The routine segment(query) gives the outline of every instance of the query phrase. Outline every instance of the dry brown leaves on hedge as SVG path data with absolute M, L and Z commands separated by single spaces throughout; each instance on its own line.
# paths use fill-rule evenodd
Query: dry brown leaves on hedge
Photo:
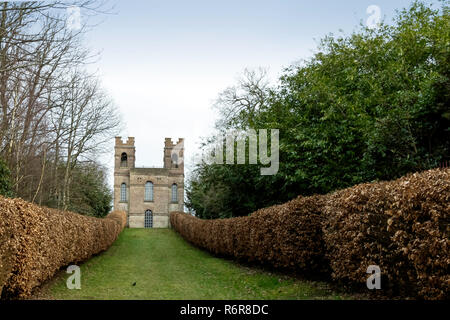
M 13 297 L 24 298 L 30 295 L 33 289 L 54 275 L 61 267 L 86 260 L 91 256 L 107 249 L 115 240 L 126 224 L 126 212 L 113 212 L 103 219 L 85 216 L 70 212 L 64 212 L 35 205 L 20 199 L 9 199 L 0 197 L 0 291 L 3 297 Z
M 299 197 L 284 204 L 261 209 L 246 217 L 211 220 L 201 220 L 183 213 L 171 213 L 171 225 L 187 240 L 214 253 L 291 269 L 305 273 L 329 273 L 337 282 L 364 287 L 368 276 L 367 269 L 370 264 L 380 266 L 382 277 L 382 288 L 386 294 L 429 299 L 449 299 L 450 279 L 449 273 L 450 257 L 449 223 L 450 217 L 450 169 L 435 169 L 420 173 L 410 174 L 394 181 L 362 184 L 323 196 Z

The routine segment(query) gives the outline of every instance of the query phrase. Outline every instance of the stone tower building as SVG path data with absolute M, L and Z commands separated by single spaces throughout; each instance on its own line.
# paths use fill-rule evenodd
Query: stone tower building
M 129 137 L 127 141 L 123 142 L 121 137 L 116 137 L 115 144 L 114 196 L 114 210 L 122 210 L 127 212 L 127 220 L 129 228 L 165 228 L 170 227 L 169 213 L 173 211 L 183 211 L 184 205 L 184 138 L 180 138 L 175 145 L 170 138 L 165 138 L 164 154 L 163 159 L 164 166 L 161 168 L 135 168 L 135 142 L 134 137 Z

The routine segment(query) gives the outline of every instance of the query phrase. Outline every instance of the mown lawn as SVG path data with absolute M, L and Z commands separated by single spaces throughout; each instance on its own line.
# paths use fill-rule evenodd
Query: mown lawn
M 67 289 L 66 280 L 70 275 L 62 271 L 42 288 L 35 298 L 58 299 L 341 299 L 339 295 L 333 294 L 327 287 L 325 283 L 301 281 L 291 277 L 240 265 L 232 261 L 215 257 L 206 252 L 196 248 L 186 242 L 171 229 L 125 229 L 111 248 L 81 265 L 81 290 Z

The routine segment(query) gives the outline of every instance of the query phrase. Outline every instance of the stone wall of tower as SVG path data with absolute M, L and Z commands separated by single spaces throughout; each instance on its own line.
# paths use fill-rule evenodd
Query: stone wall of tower
M 122 183 L 125 183 L 127 187 L 127 196 L 129 199 L 130 191 L 130 170 L 135 167 L 135 152 L 134 137 L 129 137 L 126 142 L 122 141 L 121 137 L 115 137 L 115 155 L 114 178 L 114 209 L 129 212 L 129 201 L 125 202 L 120 201 L 120 192 Z M 123 153 L 127 155 L 127 161 L 126 166 L 123 166 L 122 161 L 122 157 Z
M 135 155 L 134 138 L 128 138 L 128 141 L 124 143 L 120 138 L 116 138 L 114 185 L 114 207 L 128 212 L 128 226 L 132 228 L 143 228 L 145 220 L 145 210 L 151 210 L 153 214 L 153 227 L 158 228 L 165 228 L 170 227 L 169 214 L 173 211 L 184 211 L 184 141 L 181 137 L 175 145 L 170 138 L 165 138 L 164 157 L 164 168 L 135 168 Z M 146 182 L 153 182 L 153 201 L 145 201 L 145 186 Z M 122 183 L 126 183 L 128 198 L 126 202 L 120 202 L 120 188 Z M 121 157 L 122 153 L 127 153 L 128 159 L 128 163 L 127 167 L 121 166 Z M 177 184 L 177 201 L 172 202 L 172 185 Z
M 164 168 L 169 169 L 174 173 L 184 174 L 184 138 L 178 138 L 177 144 L 172 142 L 171 138 L 165 138 L 164 153 Z
M 177 143 L 173 143 L 170 138 L 165 138 L 164 159 L 164 166 L 169 170 L 168 175 L 168 192 L 169 196 L 168 211 L 169 213 L 173 211 L 184 211 L 184 139 L 179 137 Z M 175 203 L 171 201 L 171 197 L 172 187 L 173 184 L 176 184 L 178 189 L 178 201 Z
M 115 137 L 115 169 L 123 169 L 121 170 L 135 168 L 135 138 L 133 137 L 129 137 L 126 142 L 123 141 L 121 137 Z M 128 158 L 127 163 L 128 161 L 128 167 L 126 168 L 121 167 L 121 154 L 126 153 Z
M 168 171 L 161 168 L 139 168 L 131 171 L 130 182 L 131 189 L 130 194 L 130 227 L 144 227 L 144 214 L 146 210 L 151 210 L 153 214 L 153 227 L 157 228 L 161 226 L 165 228 L 169 226 L 169 213 L 172 211 L 178 211 L 183 210 L 184 192 L 184 178 L 182 175 L 170 176 Z M 145 184 L 148 180 L 153 183 L 154 201 L 145 201 Z M 171 203 L 171 187 L 174 182 L 178 187 L 178 199 L 177 203 Z

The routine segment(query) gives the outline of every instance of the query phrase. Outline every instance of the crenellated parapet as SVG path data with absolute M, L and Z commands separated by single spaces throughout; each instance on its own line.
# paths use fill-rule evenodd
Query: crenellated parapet
M 133 137 L 128 137 L 125 143 L 120 136 L 116 136 L 115 139 L 115 145 L 116 147 L 123 146 L 127 146 L 134 147 L 135 143 L 135 138 Z
M 173 143 L 172 138 L 165 138 L 164 156 L 163 160 L 164 168 L 177 172 L 184 174 L 184 138 L 179 138 L 177 143 Z

